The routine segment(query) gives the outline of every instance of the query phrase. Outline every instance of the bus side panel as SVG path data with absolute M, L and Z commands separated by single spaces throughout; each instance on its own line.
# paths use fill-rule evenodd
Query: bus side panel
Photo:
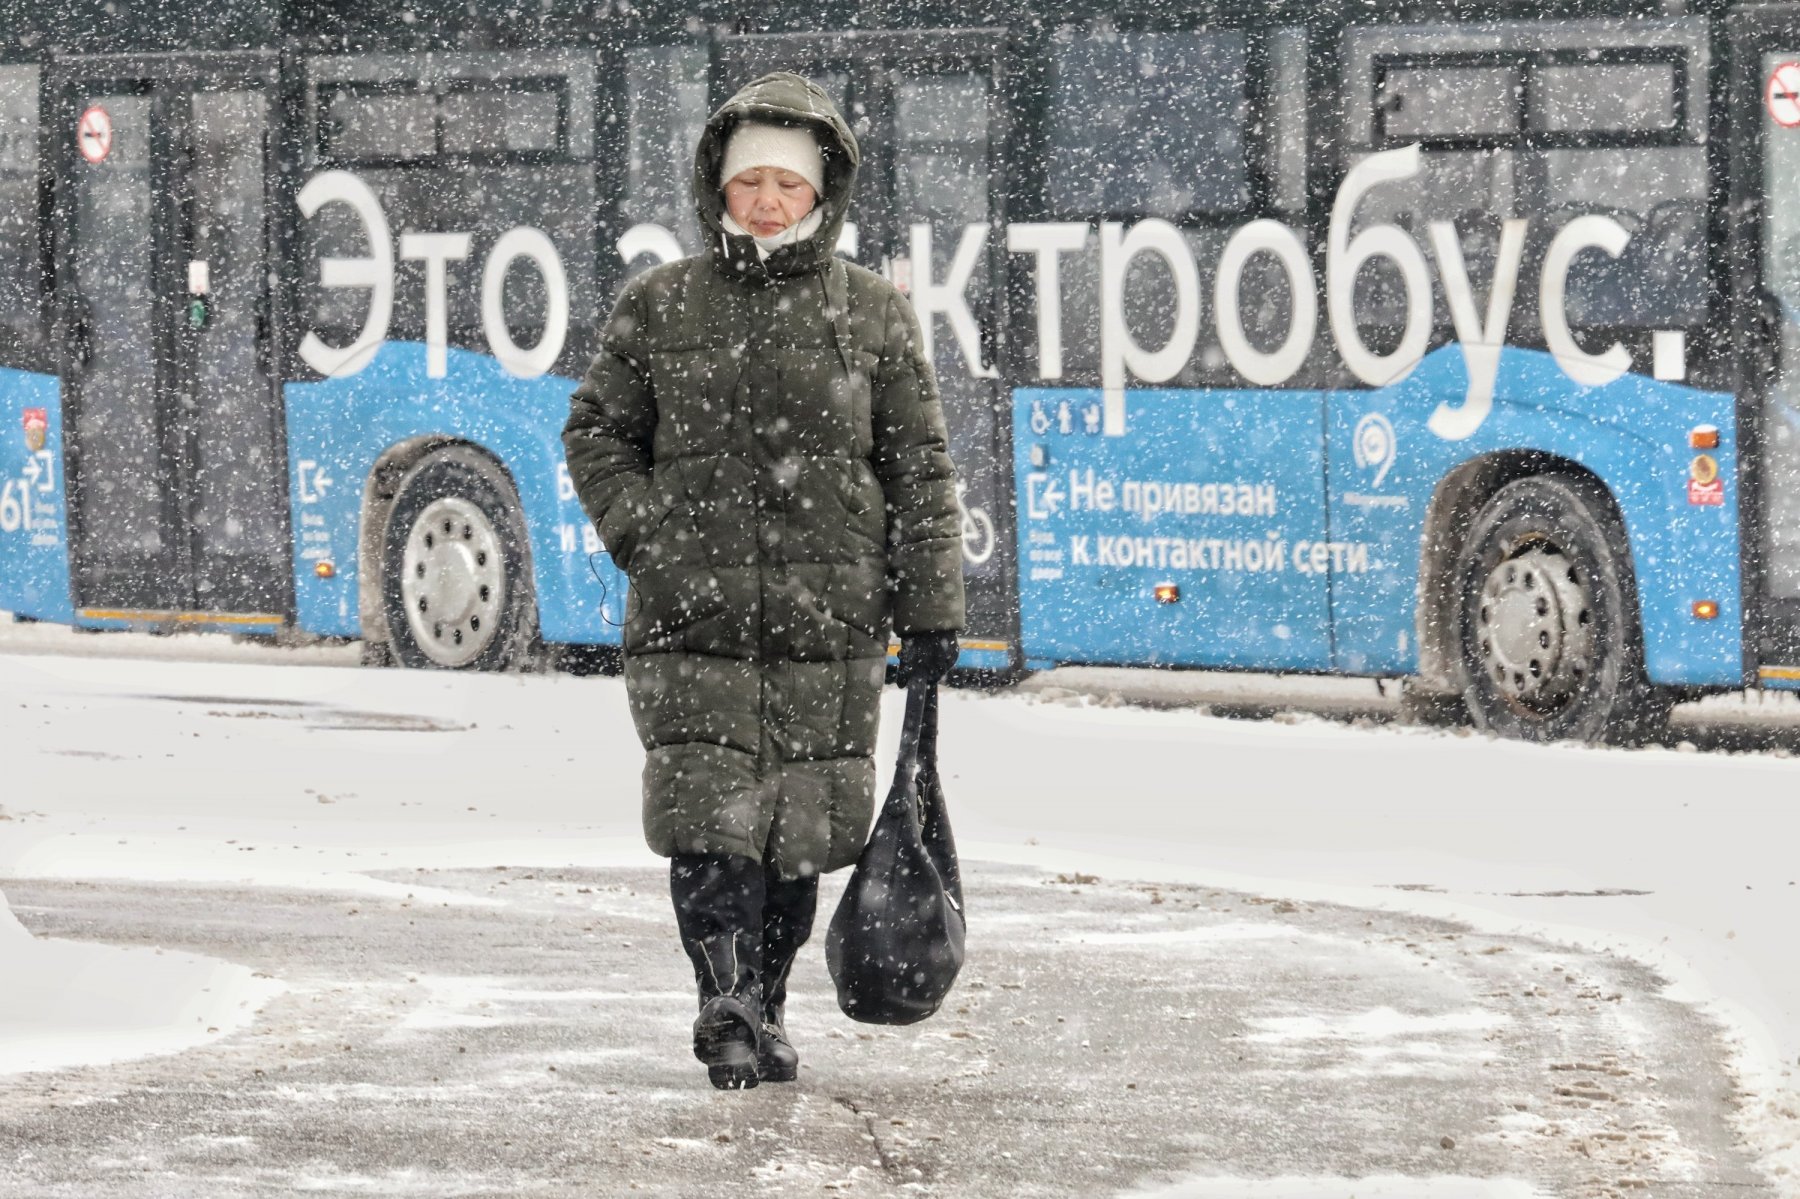
M 297 621 L 302 628 L 322 634 L 360 636 L 358 542 L 364 488 L 378 459 L 391 446 L 421 437 L 440 436 L 469 441 L 493 453 L 513 476 L 530 542 L 541 636 L 552 643 L 617 644 L 623 617 L 623 577 L 604 554 L 567 478 L 560 437 L 574 380 L 548 375 L 525 380 L 509 376 L 491 356 L 449 347 L 445 378 L 427 378 L 423 343 L 392 340 L 384 344 L 367 367 L 348 377 L 289 384 L 286 388 L 293 520 L 299 539 L 295 559 Z M 314 567 L 322 559 L 334 564 L 334 576 L 320 579 Z
M 1425 519 L 1434 490 L 1449 472 L 1466 461 L 1503 450 L 1537 450 L 1579 462 L 1600 477 L 1617 501 L 1625 522 L 1638 585 L 1649 674 L 1657 683 L 1741 686 L 1743 669 L 1734 399 L 1630 373 L 1609 384 L 1585 389 L 1571 381 L 1546 352 L 1508 348 L 1503 353 L 1493 410 L 1469 438 L 1446 442 L 1427 425 L 1440 404 L 1453 411 L 1465 403 L 1468 376 L 1461 350 L 1451 344 L 1432 353 L 1409 378 L 1390 388 L 1332 394 L 1329 403 L 1329 515 L 1334 539 L 1372 546 L 1367 571 L 1333 571 L 1332 607 L 1337 669 L 1354 674 L 1410 673 L 1417 667 L 1416 600 Z M 1722 503 L 1691 503 L 1688 484 L 1695 451 L 1688 448 L 1688 433 L 1698 424 L 1718 427 L 1721 447 L 1711 452 L 1727 489 Z M 1698 598 L 1717 601 L 1718 618 L 1700 621 L 1690 610 Z
M 63 431 L 59 382 L 54 376 L 0 367 L 0 609 L 42 620 L 66 623 L 73 621 L 63 464 Z
M 1325 670 L 1330 666 L 1327 578 L 1328 561 L 1323 495 L 1324 393 L 1247 390 L 1125 391 L 1125 434 L 1103 433 L 1103 392 L 1091 389 L 1019 389 L 1013 398 L 1022 641 L 1028 658 L 1075 662 Z

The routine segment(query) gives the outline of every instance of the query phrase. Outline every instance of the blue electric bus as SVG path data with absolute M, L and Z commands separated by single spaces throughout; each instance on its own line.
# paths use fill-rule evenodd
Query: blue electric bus
M 370 658 L 446 668 L 504 668 L 617 645 L 625 585 L 575 500 L 557 442 L 568 394 L 594 348 L 596 319 L 631 272 L 699 249 L 688 190 L 691 149 L 709 109 L 748 78 L 776 66 L 810 74 L 838 98 L 866 148 L 856 205 L 839 250 L 906 289 L 928 333 L 962 473 L 971 621 L 962 666 L 1001 674 L 1061 662 L 1302 671 L 1403 678 L 1419 706 L 1457 704 L 1484 726 L 1525 738 L 1627 739 L 1652 734 L 1674 700 L 1712 690 L 1800 685 L 1800 4 L 1579 0 L 1388 5 L 1030 0 L 741 6 L 226 0 L 210 7 L 20 0 L 0 15 L 0 609 L 90 628 L 185 627 L 362 638 Z

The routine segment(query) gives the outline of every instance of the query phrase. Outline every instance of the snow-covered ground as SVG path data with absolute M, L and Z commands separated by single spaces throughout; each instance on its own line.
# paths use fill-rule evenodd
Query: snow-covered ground
M 33 938 L 9 911 L 0 912 L 0 1030 L 0 1074 L 61 1069 L 150 1054 L 174 1053 L 230 1033 L 248 1023 L 256 1009 L 281 991 L 280 984 L 235 964 L 143 947 L 118 947 Z
M 1041 689 L 1037 694 L 947 697 L 942 748 L 959 841 L 966 856 L 1118 878 L 1198 882 L 1306 901 L 1327 901 L 1453 918 L 1490 933 L 1526 933 L 1629 955 L 1670 978 L 1676 994 L 1719 1016 L 1739 1038 L 1737 1066 L 1752 1097 L 1741 1116 L 1744 1132 L 1781 1185 L 1800 1194 L 1800 1112 L 1793 1069 L 1800 1058 L 1800 972 L 1790 949 L 1800 910 L 1793 799 L 1800 761 L 1769 755 L 1526 747 L 1453 732 L 1333 723 L 1313 717 L 1229 721 L 1190 710 L 1151 710 Z M 416 866 L 653 865 L 638 836 L 638 750 L 616 679 L 473 677 L 343 668 L 353 650 L 253 653 L 254 662 L 185 661 L 194 639 L 151 643 L 157 657 L 99 657 L 114 639 L 32 631 L 5 635 L 12 648 L 53 652 L 0 654 L 0 741 L 8 758 L 0 808 L 0 876 L 262 882 L 390 894 L 398 888 L 363 872 Z M 0 978 L 31 967 L 16 936 L 0 935 Z M 221 983 L 229 1006 L 247 998 Z

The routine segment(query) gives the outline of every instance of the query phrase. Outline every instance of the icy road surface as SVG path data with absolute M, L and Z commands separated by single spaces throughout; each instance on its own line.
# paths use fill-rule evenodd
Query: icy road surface
M 182 1055 L 0 1079 L 0 1194 L 65 1199 L 371 1194 L 417 1196 L 937 1195 L 952 1199 L 1133 1194 L 1231 1199 L 1540 1199 L 1648 1193 L 1669 1199 L 1774 1198 L 1732 1139 L 1717 1032 L 1690 1007 L 1661 998 L 1643 967 L 1411 916 L 1278 901 L 1192 886 L 1094 882 L 981 864 L 969 875 L 971 961 L 948 1007 L 929 1022 L 901 1030 L 854 1025 L 837 1013 L 816 944 L 797 963 L 788 1025 L 804 1058 L 800 1081 L 741 1094 L 712 1092 L 688 1050 L 691 976 L 675 944 L 662 871 L 560 867 L 392 871 L 392 896 L 348 896 L 273 888 L 14 880 L 7 894 L 20 919 L 61 946 L 91 939 L 221 955 L 285 986 L 237 1036 L 221 1028 Z
M 1529 748 L 1451 733 L 1298 720 L 1245 721 L 1100 703 L 1080 692 L 1169 688 L 1169 677 L 1065 674 L 1021 695 L 948 697 L 943 724 L 949 792 L 965 857 L 1022 868 L 981 870 L 975 927 L 994 968 L 971 967 L 968 1018 L 896 1034 L 906 1049 L 969 1039 L 1015 1070 L 963 1094 L 970 1109 L 1003 1108 L 1022 1126 L 1076 1118 L 1091 1065 L 1045 1064 L 1082 1046 L 1029 1037 L 1060 1013 L 1117 1032 L 1123 1073 L 1092 1093 L 1123 1104 L 1153 1080 L 1168 1086 L 1158 1106 L 1104 1117 L 1135 1132 L 1153 1110 L 1157 1135 L 1110 1181 L 1151 1194 L 1225 1194 L 1229 1177 L 1158 1192 L 1153 1174 L 1241 1175 L 1247 1197 L 1403 1174 L 1456 1199 L 1521 1194 L 1508 1179 L 1576 1196 L 1654 1182 L 1654 1194 L 1799 1193 L 1800 1123 L 1791 1089 L 1800 1043 L 1800 972 L 1788 953 L 1800 914 L 1794 795 L 1800 764 L 1781 755 Z M 400 1031 L 411 1007 L 443 1002 L 427 979 L 524 992 L 658 992 L 641 1025 L 603 1021 L 581 1053 L 643 1058 L 619 1093 L 636 1095 L 648 1128 L 692 1125 L 750 1136 L 773 1116 L 723 1116 L 685 1055 L 682 964 L 651 873 L 630 874 L 633 949 L 604 969 L 553 956 L 538 978 L 529 952 L 580 933 L 580 901 L 545 895 L 535 910 L 472 871 L 655 869 L 638 837 L 637 750 L 617 680 L 453 676 L 272 664 L 343 661 L 344 652 L 254 653 L 235 663 L 101 656 L 145 641 L 29 631 L 11 647 L 81 654 L 0 653 L 0 743 L 9 755 L 0 803 L 0 881 L 19 919 L 35 933 L 217 959 L 232 1012 L 204 1015 L 202 1048 L 134 1064 L 19 1076 L 0 1093 L 0 1185 L 18 1148 L 61 1128 L 99 1157 L 149 1152 L 103 1141 L 103 1109 L 171 1086 L 205 1109 L 281 1066 L 281 1013 L 310 1000 L 320 1014 L 300 1022 L 330 1040 L 359 1007 L 320 996 L 395 987 L 376 1040 Z M 815 946 L 798 1038 L 820 1086 L 756 1101 L 846 1111 L 838 1100 L 937 1083 L 884 1056 L 881 1080 L 843 1053 L 861 1030 L 834 1015 Z M 446 929 L 397 955 L 368 936 L 426 904 L 438 919 L 511 921 L 502 967 Z M 1106 1121 L 1073 1127 L 1016 1184 L 1079 1194 L 1076 1150 L 1120 1152 Z M 382 1175 L 379 1152 L 362 1160 L 369 1178 L 322 1181 L 326 1190 L 445 1194 L 443 1175 Z M 923 1148 L 912 1158 L 964 1180 L 1007 1177 L 997 1148 L 966 1156 Z M 381 1081 L 346 1059 L 338 1089 L 428 1086 L 416 1072 Z M 1776 1185 L 1755 1189 L 1730 1145 L 1735 1132 Z M 1106 962 L 1112 1005 L 1079 984 L 1087 960 Z M 1247 933 L 1171 923 L 1175 912 L 1217 922 L 1243 911 Z M 1156 904 L 1130 880 L 1183 885 L 1181 903 Z M 0 926 L 0 974 L 18 977 L 18 938 Z M 235 1138 L 216 1109 L 184 1136 Z M 1226 1039 L 1251 1048 L 1255 1069 L 1209 1053 Z M 185 904 L 217 913 L 221 928 L 178 918 Z M 81 1179 L 29 1174 L 28 1195 Z M 150 643 L 152 654 L 192 653 L 193 639 Z M 1265 1143 L 1229 1132 L 1236 1117 L 1260 1124 Z M 1303 922 L 1329 913 L 1328 953 Z M 79 1121 L 46 1087 L 81 1092 Z M 887 1155 L 873 1162 L 885 1185 L 904 1182 Z M 643 976 L 634 988 L 606 983 L 606 970 Z M 552 1102 L 534 1086 L 518 1097 L 525 1110 Z M 1193 1013 L 1208 1034 L 1187 1039 L 1180 1014 Z M 1078 950 L 1061 938 L 1071 922 L 1090 933 Z M 1206 1106 L 1178 1119 L 1172 1094 Z M 1364 1111 L 1392 1144 L 1356 1129 Z M 1733 1111 L 1730 1069 L 1748 1091 Z M 852 1161 L 820 1148 L 822 1169 Z M 1057 874 L 1103 884 L 1045 885 Z

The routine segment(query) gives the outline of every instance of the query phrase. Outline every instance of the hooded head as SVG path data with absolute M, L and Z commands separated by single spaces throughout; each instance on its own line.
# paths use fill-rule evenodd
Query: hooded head
M 775 72 L 753 81 L 724 104 L 708 121 L 695 154 L 694 192 L 698 216 L 716 257 L 746 270 L 756 262 L 772 276 L 810 272 L 829 260 L 846 218 L 860 156 L 854 136 L 824 89 L 792 73 Z M 730 163 L 740 170 L 747 166 L 778 165 L 807 177 L 817 190 L 816 222 L 809 215 L 795 231 L 795 240 L 770 252 L 764 262 L 751 236 L 728 232 L 723 187 Z M 804 132 L 818 148 L 816 168 L 804 152 L 807 144 L 792 135 Z M 773 155 L 784 160 L 766 163 L 743 161 Z

